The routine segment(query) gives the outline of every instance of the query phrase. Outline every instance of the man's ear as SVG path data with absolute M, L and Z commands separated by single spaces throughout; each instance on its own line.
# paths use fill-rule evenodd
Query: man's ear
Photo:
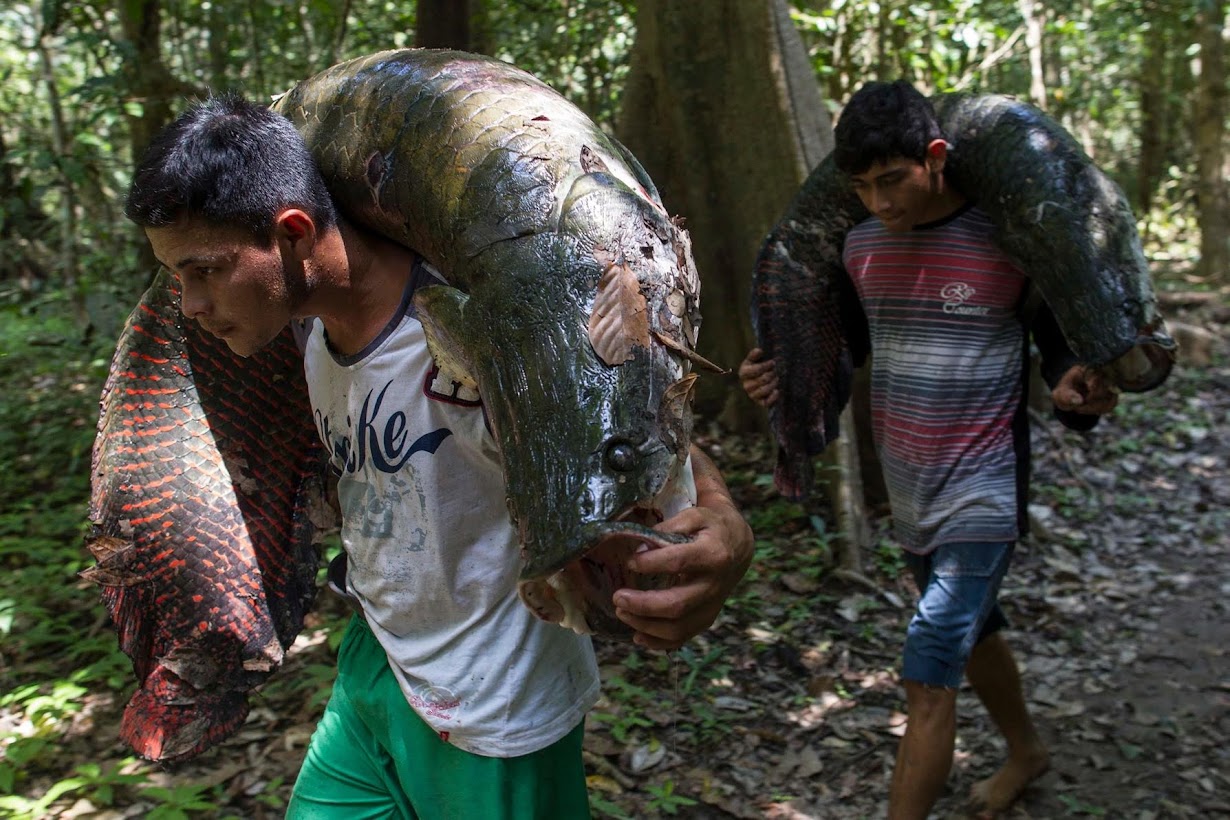
M 927 145 L 925 165 L 930 174 L 938 174 L 942 172 L 946 162 L 948 150 L 948 143 L 943 139 L 934 139 Z
M 317 239 L 317 228 L 313 219 L 303 210 L 295 208 L 286 208 L 275 217 L 274 236 L 275 241 L 299 261 L 305 261 L 312 255 Z

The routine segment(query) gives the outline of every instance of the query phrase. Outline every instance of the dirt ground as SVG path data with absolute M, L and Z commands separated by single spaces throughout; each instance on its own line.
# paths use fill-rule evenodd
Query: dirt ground
M 1104 817 L 1137 819 L 1230 817 L 1230 612 L 1230 351 L 1222 340 L 1209 367 L 1178 367 L 1162 390 L 1124 398 L 1120 409 L 1090 434 L 1075 434 L 1039 417 L 1034 430 L 1033 534 L 1019 547 L 1002 596 L 1033 712 L 1052 751 L 1053 768 L 1029 789 L 1008 818 Z M 887 539 L 863 559 L 877 590 L 838 582 L 828 575 L 824 512 L 783 505 L 764 477 L 772 469 L 768 449 L 762 441 L 710 434 L 703 442 L 722 466 L 760 538 L 758 562 L 713 629 L 674 654 L 635 652 L 625 645 L 599 645 L 605 696 L 588 721 L 585 755 L 596 816 L 619 818 L 882 818 L 895 749 L 905 723 L 898 674 L 900 645 L 916 593 Z M 205 802 L 179 816 L 280 818 L 332 673 L 333 654 L 320 627 L 346 617 L 337 600 L 324 596 L 288 663 L 256 697 L 249 721 L 236 736 L 179 769 L 152 774 L 167 789 L 195 789 Z M 1003 749 L 976 699 L 965 689 L 960 695 L 957 752 L 949 787 L 933 818 L 961 817 L 969 786 L 996 769 Z M 116 738 L 121 697 L 99 697 L 64 739 L 64 758 L 114 764 L 130 754 Z M 111 809 L 68 798 L 54 807 L 54 817 L 148 817 L 169 799 L 160 799 L 116 799 Z M 885 540 L 888 522 L 879 519 L 876 532 Z M 125 771 L 152 771 L 146 764 L 129 764 Z
M 1118 411 L 1091 434 L 1075 434 L 1035 414 L 1032 534 L 1019 547 L 1002 595 L 1032 710 L 1052 753 L 1052 767 L 1006 816 L 1016 818 L 1100 817 L 1141 819 L 1230 817 L 1230 661 L 1227 657 L 1230 616 L 1230 372 L 1223 342 L 1218 367 L 1178 367 L 1164 389 L 1124 398 Z M 762 629 L 740 622 L 741 636 L 718 630 L 737 660 L 727 676 L 740 711 L 727 738 L 709 747 L 677 754 L 677 792 L 704 796 L 698 805 L 676 809 L 680 817 L 882 818 L 895 749 L 904 721 L 897 652 L 917 593 L 904 574 L 864 561 L 882 586 L 879 593 L 819 580 L 812 592 L 817 608 L 803 623 Z M 996 770 L 1004 747 L 968 686 L 960 695 L 957 752 L 948 790 L 932 817 L 963 817 L 970 785 Z M 762 599 L 780 601 L 794 583 L 787 573 L 760 589 Z M 746 637 L 763 642 L 750 650 Z

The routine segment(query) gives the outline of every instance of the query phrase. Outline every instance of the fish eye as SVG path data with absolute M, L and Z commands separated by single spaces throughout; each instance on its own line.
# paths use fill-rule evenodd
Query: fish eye
M 615 441 L 608 445 L 605 455 L 605 461 L 607 466 L 614 471 L 624 473 L 632 471 L 637 465 L 639 459 L 635 447 L 627 441 Z

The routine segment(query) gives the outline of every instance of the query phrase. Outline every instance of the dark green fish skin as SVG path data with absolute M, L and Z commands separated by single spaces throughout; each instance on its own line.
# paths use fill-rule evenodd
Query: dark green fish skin
M 1149 390 L 1163 383 L 1173 366 L 1175 344 L 1165 331 L 1131 208 L 1120 187 L 1096 166 L 1072 136 L 1036 107 L 1001 95 L 942 95 L 935 100 L 937 114 L 952 143 L 947 174 L 954 184 L 977 202 L 996 224 L 995 243 L 1034 283 L 1052 311 L 1072 351 L 1084 364 L 1106 368 L 1119 388 L 1136 393 Z
M 1075 355 L 1085 364 L 1103 369 L 1117 388 L 1137 393 L 1162 384 L 1173 366 L 1175 345 L 1165 330 L 1131 210 L 1120 188 L 1100 171 L 1067 132 L 1035 107 L 1000 95 L 940 95 L 932 99 L 950 147 L 944 176 L 988 214 L 995 226 L 994 241 L 1038 288 Z M 774 483 L 787 498 L 804 498 L 812 482 L 811 456 L 822 451 L 837 434 L 836 419 L 848 398 L 852 366 L 866 353 L 865 324 L 840 257 L 847 232 L 870 215 L 829 156 L 812 172 L 762 246 L 753 274 L 752 319 L 758 344 L 774 362 L 782 393 L 769 418 L 780 449 Z
M 646 333 L 638 334 L 626 362 L 608 365 L 595 352 L 587 327 L 601 275 L 613 264 L 631 269 L 647 302 L 648 328 L 690 351 L 699 323 L 698 284 L 687 235 L 665 214 L 655 188 L 634 158 L 575 107 L 539 80 L 501 61 L 456 52 L 410 50 L 382 53 L 335 66 L 295 87 L 274 104 L 304 135 L 342 212 L 352 220 L 421 253 L 451 285 L 426 288 L 416 296 L 416 307 L 441 366 L 476 383 L 500 447 L 511 515 L 522 541 L 525 580 L 544 577 L 585 553 L 614 517 L 651 502 L 677 473 L 690 445 L 691 409 L 671 388 L 686 377 L 689 362 Z

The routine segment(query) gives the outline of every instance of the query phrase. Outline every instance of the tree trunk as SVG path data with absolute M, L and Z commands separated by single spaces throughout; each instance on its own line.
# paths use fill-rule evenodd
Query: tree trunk
M 59 226 L 58 271 L 78 327 L 85 334 L 89 332 L 88 316 L 85 307 L 84 295 L 78 283 L 80 270 L 77 250 L 77 181 L 69 171 L 70 147 L 70 128 L 66 122 L 49 42 L 55 37 L 60 26 L 60 6 L 49 3 L 43 11 L 50 16 L 45 17 L 35 45 L 49 107 L 52 148 L 59 177 L 61 218 Z
M 645 166 L 661 193 L 669 210 L 686 218 L 703 284 L 702 302 L 705 319 L 700 338 L 700 353 L 726 368 L 734 368 L 754 343 L 749 322 L 750 278 L 755 255 L 769 227 L 776 222 L 810 169 L 832 148 L 831 127 L 810 66 L 787 16 L 780 26 L 775 10 L 780 0 L 716 0 L 700 4 L 683 4 L 660 0 L 638 2 L 637 33 L 616 133 Z M 699 380 L 698 408 L 706 414 L 723 416 L 746 429 L 753 407 L 732 378 L 708 378 Z M 799 50 L 782 54 L 783 28 Z
M 1167 90 L 1166 77 L 1170 44 L 1169 32 L 1154 1 L 1145 4 L 1145 17 L 1150 23 L 1142 45 L 1144 52 L 1140 78 L 1140 156 L 1137 174 L 1136 203 L 1139 215 L 1147 220 L 1151 211 L 1154 194 L 1164 169 L 1167 104 Z
M 470 50 L 470 0 L 418 0 L 416 15 L 415 45 L 424 48 L 446 48 L 466 51 Z
M 689 4 L 658 0 L 638 2 L 637 32 L 618 130 L 623 142 L 643 163 L 662 194 L 667 210 L 685 217 L 701 277 L 703 321 L 699 351 L 712 361 L 733 369 L 754 344 L 749 320 L 750 278 L 755 256 L 768 229 L 777 221 L 811 168 L 832 148 L 832 129 L 812 68 L 783 0 L 718 0 Z M 859 549 L 867 541 L 857 447 L 845 436 L 826 456 L 836 461 L 837 484 L 830 492 L 840 529 L 848 538 L 839 560 L 843 568 L 858 573 Z M 725 378 L 701 377 L 697 404 L 699 413 L 720 417 L 729 427 L 745 430 L 762 423 L 762 415 L 742 392 L 733 374 Z M 855 430 L 847 411 L 845 430 Z
M 141 105 L 140 114 L 126 114 L 130 130 L 132 158 L 135 164 L 144 153 L 154 134 L 172 119 L 172 98 L 185 87 L 173 79 L 161 57 L 161 10 L 159 0 L 132 0 L 117 4 L 123 35 L 127 43 L 124 71 L 129 97 Z M 147 242 L 141 241 L 139 245 L 140 265 L 152 273 L 158 264 Z
M 1045 110 L 1047 106 L 1047 97 L 1044 68 L 1043 36 L 1045 25 L 1045 7 L 1035 0 L 1019 0 L 1018 6 L 1026 28 L 1025 37 L 1030 69 L 1030 101 L 1039 108 Z
M 36 48 L 39 58 L 50 111 L 52 149 L 58 166 L 61 201 L 61 208 L 59 269 L 64 287 L 69 294 L 74 309 L 81 308 L 80 313 L 84 312 L 77 286 L 78 264 L 76 247 L 77 227 L 76 183 L 66 170 L 69 158 L 68 133 L 54 71 L 54 67 L 47 41 L 49 34 L 44 33 L 40 37 Z
M 1227 89 L 1226 85 L 1225 44 L 1223 30 L 1226 11 L 1226 0 L 1203 0 L 1197 16 L 1198 34 L 1197 41 L 1200 46 L 1199 73 L 1195 103 L 1195 137 L 1197 157 L 1197 193 L 1198 217 L 1201 233 L 1201 253 L 1199 273 L 1207 282 L 1219 284 L 1230 281 L 1230 197 L 1226 176 L 1225 127 Z

